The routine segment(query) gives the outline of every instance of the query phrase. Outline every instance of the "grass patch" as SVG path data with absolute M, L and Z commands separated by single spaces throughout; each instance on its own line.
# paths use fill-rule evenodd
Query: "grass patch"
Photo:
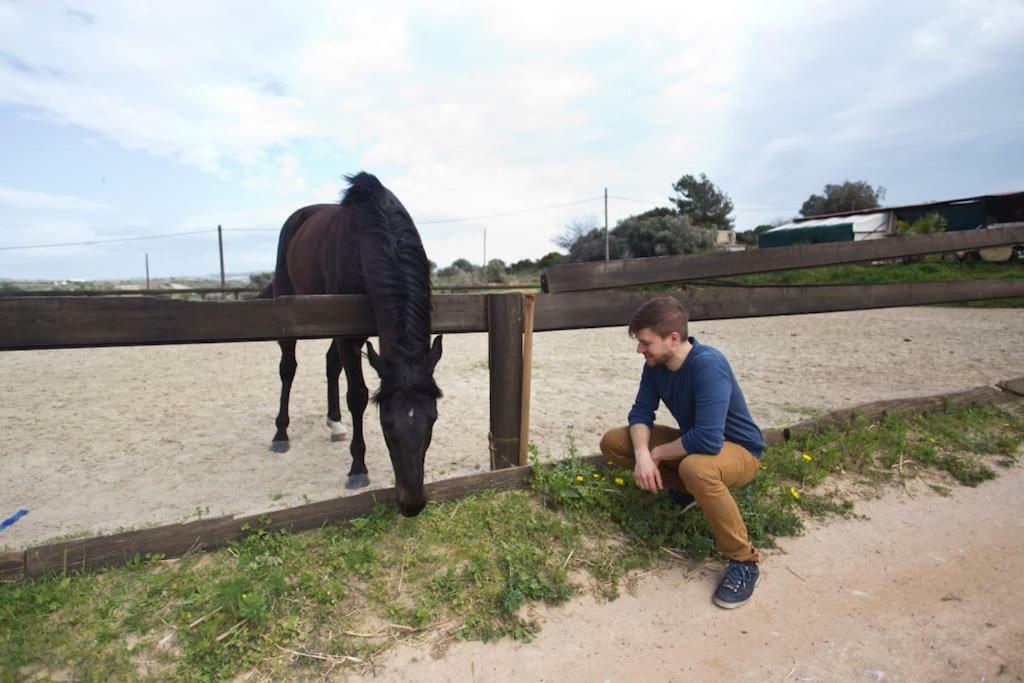
M 613 599 L 632 570 L 649 567 L 676 554 L 697 560 L 716 556 L 710 531 L 698 511 L 681 514 L 663 497 L 637 490 L 628 471 L 595 468 L 574 457 L 538 468 L 529 491 L 485 492 L 457 501 L 430 504 L 419 517 L 405 520 L 386 507 L 346 524 L 297 535 L 255 529 L 225 550 L 171 562 L 139 557 L 130 567 L 0 585 L 0 680 L 71 673 L 82 680 L 225 679 L 255 668 L 263 678 L 313 678 L 335 665 L 364 666 L 397 639 L 423 631 L 439 649 L 455 639 L 491 640 L 508 636 L 527 642 L 538 631 L 534 605 L 563 603 L 582 589 Z M 876 425 L 857 421 L 850 430 L 803 436 L 767 450 L 759 477 L 734 492 L 756 546 L 770 547 L 779 536 L 799 533 L 807 517 L 853 514 L 853 498 L 823 487 L 843 476 L 876 485 L 929 472 L 929 485 L 946 492 L 954 483 L 973 485 L 1016 463 L 1024 435 L 1024 409 L 1019 403 L 961 409 L 930 415 L 891 416 Z
M 922 260 L 904 264 L 855 264 L 791 270 L 731 277 L 724 280 L 752 285 L 874 284 L 955 281 L 981 279 L 989 280 L 1018 279 L 1024 278 L 1024 263 L 999 264 L 982 262 L 973 264 L 947 263 L 936 257 L 928 257 Z M 1024 307 L 1024 297 L 986 300 L 941 305 L 962 306 L 984 308 L 1013 308 Z

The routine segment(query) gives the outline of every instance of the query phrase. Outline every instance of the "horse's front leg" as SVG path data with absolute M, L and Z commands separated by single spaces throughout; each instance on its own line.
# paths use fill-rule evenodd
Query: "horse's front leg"
M 335 342 L 340 352 L 342 363 L 346 373 L 347 385 L 347 403 L 352 419 L 352 438 L 350 447 L 352 462 L 346 486 L 349 490 L 369 486 L 368 471 L 365 464 L 365 455 L 366 449 L 363 428 L 363 419 L 369 396 L 363 375 L 360 351 L 365 339 L 336 339 Z
M 288 452 L 290 445 L 287 430 L 289 423 L 289 407 L 290 393 L 297 366 L 295 351 L 296 345 L 295 340 L 280 340 L 279 345 L 282 353 L 279 368 L 279 372 L 282 385 L 281 391 L 279 412 L 276 421 L 277 430 L 270 447 L 271 452 L 281 453 Z
M 331 430 L 330 438 L 332 442 L 344 440 L 347 435 L 347 430 L 341 421 L 339 393 L 339 378 L 343 365 L 338 340 L 333 340 L 331 345 L 327 352 L 326 357 L 327 401 L 328 402 L 327 425 Z

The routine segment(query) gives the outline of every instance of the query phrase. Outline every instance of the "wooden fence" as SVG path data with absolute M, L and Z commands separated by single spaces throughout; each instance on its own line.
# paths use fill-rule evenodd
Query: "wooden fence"
M 141 345 L 208 343 L 375 335 L 375 320 L 369 299 L 365 296 L 331 295 L 228 302 L 188 301 L 142 297 L 133 298 L 89 297 L 0 298 L 0 351 Z M 1024 296 L 1024 279 L 903 284 L 702 288 L 690 286 L 669 293 L 687 306 L 693 321 L 868 309 Z M 493 471 L 518 466 L 524 422 L 523 377 L 524 293 L 434 295 L 433 299 L 433 331 L 439 333 L 487 332 L 490 381 L 490 460 Z M 31 575 L 64 567 L 92 566 L 149 552 L 169 554 L 189 551 L 188 538 L 203 545 L 236 537 L 244 520 L 221 518 L 165 528 L 120 534 L 108 542 L 92 539 L 23 554 L 0 554 L 0 568 Z M 680 257 L 667 269 L 659 265 L 649 271 L 619 261 L 620 276 L 606 275 L 606 286 L 678 280 L 845 262 L 864 242 L 839 245 L 815 245 L 758 252 Z M 541 331 L 623 326 L 637 306 L 651 296 L 643 292 L 581 292 L 536 295 L 532 330 Z M 942 252 L 954 247 L 1006 244 L 1024 240 L 1022 228 L 871 241 L 871 259 Z M 389 500 L 393 493 L 383 490 L 274 513 L 272 518 L 291 528 L 308 528 L 364 510 L 374 500 Z M 501 485 L 522 481 L 522 474 L 493 474 L 491 479 L 462 478 L 430 484 L 428 494 L 435 498 L 458 494 L 480 484 Z M 584 271 L 575 271 L 573 284 L 557 287 L 584 288 L 601 281 L 592 274 L 576 277 Z M 789 262 L 773 253 L 790 253 Z

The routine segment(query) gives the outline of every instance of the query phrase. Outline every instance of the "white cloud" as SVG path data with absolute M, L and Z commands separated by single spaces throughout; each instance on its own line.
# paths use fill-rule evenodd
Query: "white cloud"
M 698 5 L 672 2 L 474 3 L 440 0 L 427 9 L 412 3 L 193 3 L 148 5 L 117 1 L 68 11 L 64 3 L 0 4 L 0 100 L 85 128 L 99 138 L 185 163 L 235 185 L 259 200 L 250 206 L 188 212 L 182 224 L 279 225 L 297 206 L 337 198 L 340 174 L 363 168 L 378 172 L 420 221 L 503 212 L 596 196 L 607 186 L 616 195 L 661 199 L 682 173 L 705 171 L 734 197 L 743 227 L 751 227 L 776 209 L 793 206 L 837 173 L 856 173 L 865 148 L 899 136 L 931 137 L 943 122 L 915 106 L 1000 67 L 1000 51 L 1024 38 L 1024 9 L 1017 1 L 877 4 L 774 3 L 765 7 L 732 1 Z M 429 253 L 440 264 L 471 255 L 486 223 L 493 254 L 511 260 L 545 253 L 566 219 L 600 211 L 600 205 L 541 212 L 453 228 L 423 225 Z M 646 207 L 612 201 L 610 222 Z M 323 175 L 324 157 L 350 166 Z M 313 145 L 329 151 L 314 163 L 304 150 Z M 947 140 L 967 132 L 941 129 Z M 899 12 L 900 26 L 885 23 Z
M 66 195 L 36 192 L 7 187 L 0 187 L 0 206 L 4 206 L 17 209 L 43 209 L 53 211 L 68 211 L 79 212 L 106 211 L 113 208 L 107 204 L 79 197 Z

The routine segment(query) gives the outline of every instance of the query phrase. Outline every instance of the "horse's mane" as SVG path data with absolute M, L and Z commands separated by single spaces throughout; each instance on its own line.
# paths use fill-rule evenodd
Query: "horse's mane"
M 400 201 L 371 174 L 361 172 L 345 178 L 350 183 L 341 200 L 341 205 L 364 216 L 366 220 L 358 221 L 362 233 L 359 237 L 365 257 L 372 266 L 362 273 L 379 319 L 388 318 L 394 322 L 397 358 L 388 360 L 398 366 L 421 365 L 427 363 L 431 325 L 430 276 L 429 265 L 421 239 L 410 216 Z M 430 395 L 439 392 L 430 373 L 425 374 L 431 386 L 426 386 L 419 372 L 400 372 L 399 387 Z

